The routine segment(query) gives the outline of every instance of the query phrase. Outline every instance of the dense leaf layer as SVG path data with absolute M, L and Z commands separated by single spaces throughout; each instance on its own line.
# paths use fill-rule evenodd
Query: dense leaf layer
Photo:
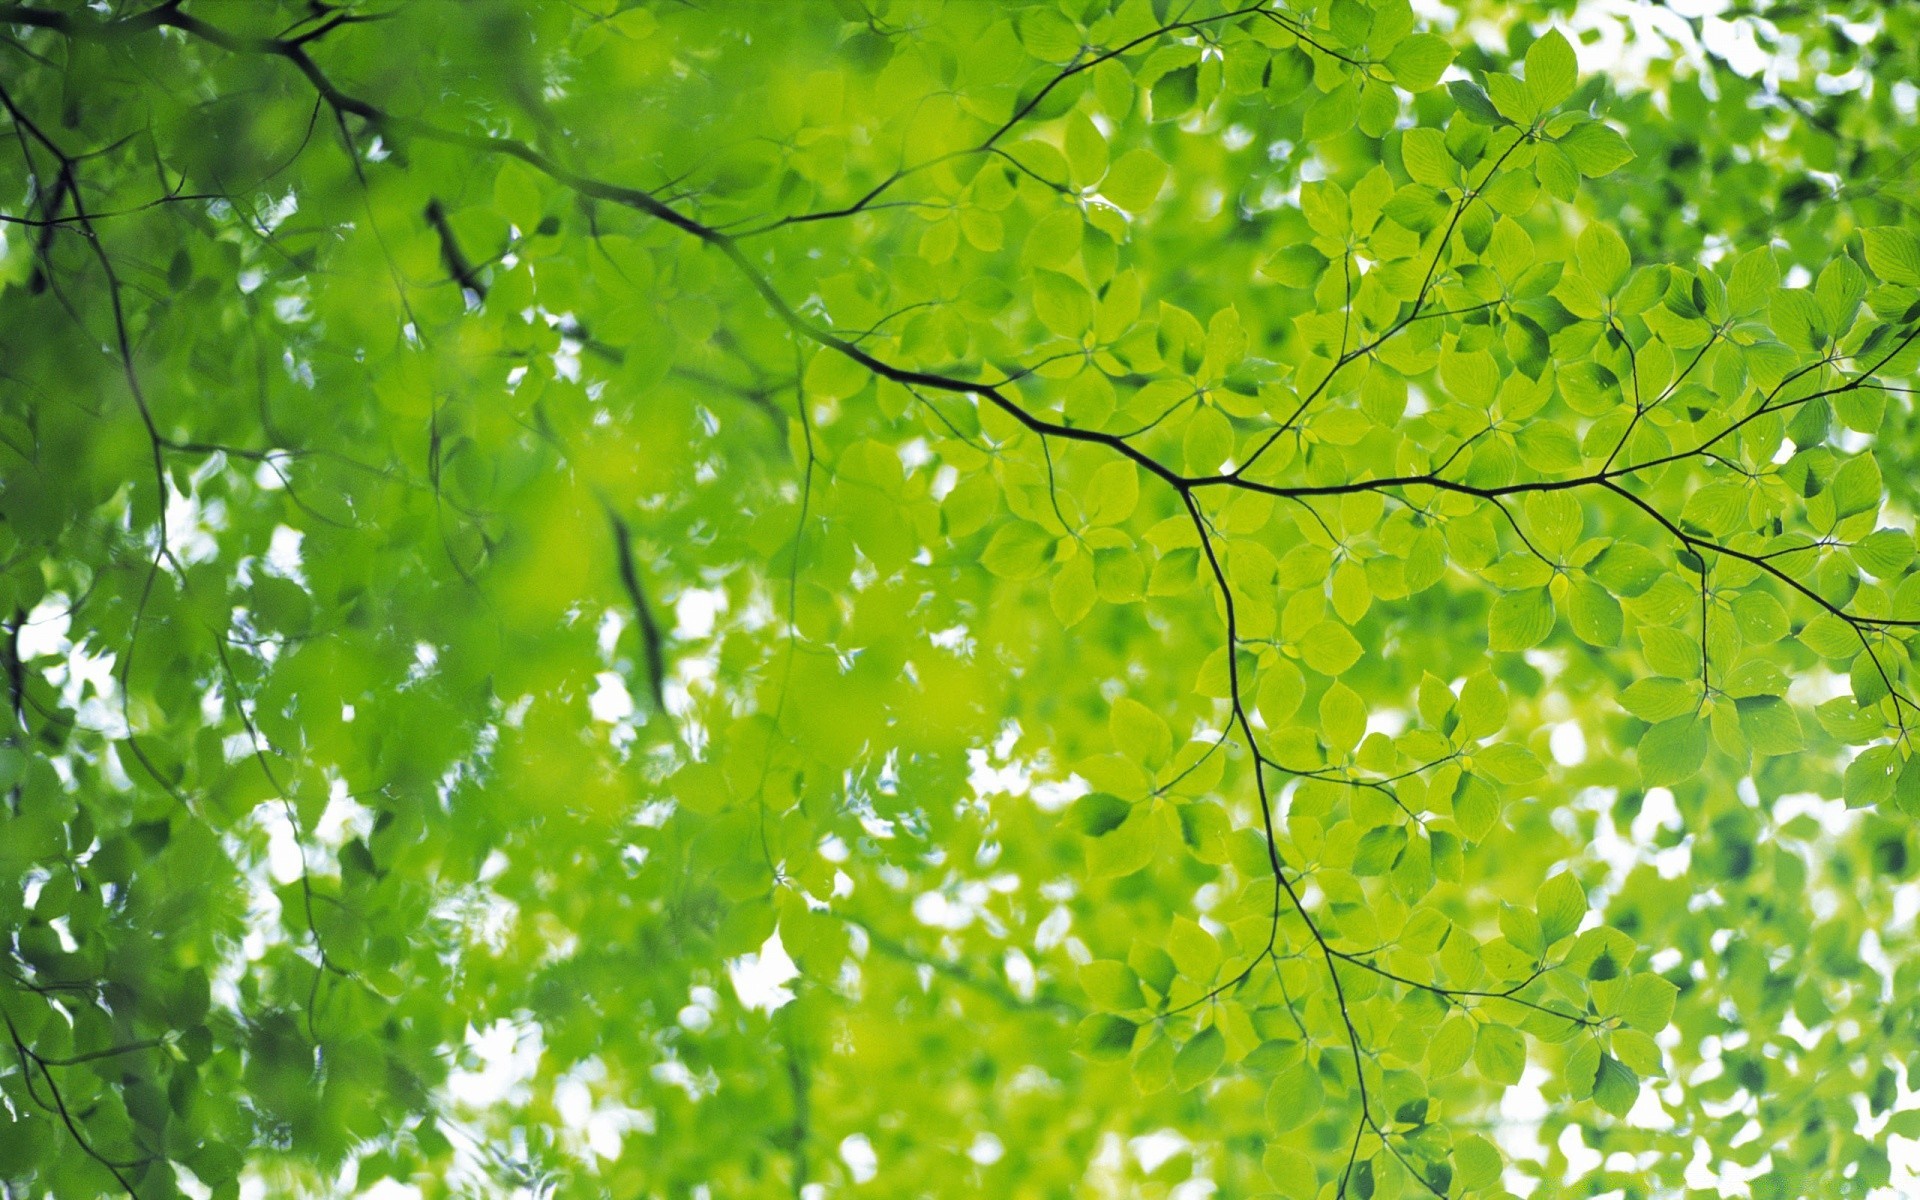
M 430 1193 L 1094 1195 L 1203 1179 L 1229 1196 L 1677 1195 L 1718 1182 L 1759 1195 L 1865 1195 L 1888 1181 L 1913 1039 L 1914 634 L 1920 259 L 1913 210 L 1915 12 L 1860 3 L 1675 22 L 1692 64 L 1581 73 L 1609 45 L 1587 13 L 1455 5 L 1458 28 L 1425 29 L 1405 1 L 759 4 L 726 14 L 681 4 L 63 4 L 1 4 L 0 583 L 10 701 L 0 753 L 0 1005 L 12 1050 L 0 1075 L 0 1179 L 19 1194 L 348 1192 L 399 1179 Z

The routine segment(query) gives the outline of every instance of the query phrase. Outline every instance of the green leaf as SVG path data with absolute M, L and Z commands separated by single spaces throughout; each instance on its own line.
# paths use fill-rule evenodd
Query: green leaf
M 1485 89 L 1497 112 L 1512 124 L 1529 127 L 1539 114 L 1539 107 L 1528 87 L 1515 76 L 1504 74 L 1490 74 L 1485 77 Z
M 1367 715 L 1366 706 L 1357 693 L 1342 683 L 1336 682 L 1323 693 L 1318 708 L 1318 716 L 1329 747 L 1343 752 L 1352 750 L 1359 742 L 1365 730 Z
M 828 399 L 843 399 L 857 394 L 865 388 L 872 378 L 870 372 L 861 364 L 835 349 L 823 348 L 814 353 L 808 364 L 804 377 L 805 388 L 810 395 Z
M 1460 169 L 1446 149 L 1443 135 L 1440 130 L 1424 127 L 1417 127 L 1404 131 L 1401 144 L 1402 161 L 1410 177 L 1417 183 L 1439 188 L 1454 186 Z
M 1312 1159 L 1301 1151 L 1275 1144 L 1267 1147 L 1262 1156 L 1262 1166 L 1276 1193 L 1291 1200 L 1312 1200 L 1318 1192 L 1320 1181 Z
M 1587 910 L 1585 890 L 1571 872 L 1563 872 L 1549 878 L 1536 893 L 1535 904 L 1543 937 L 1548 947 L 1576 931 Z
M 1505 904 L 1500 909 L 1499 925 L 1507 943 L 1523 953 L 1528 964 L 1539 959 L 1544 953 L 1548 944 L 1539 919 L 1533 911 L 1511 904 Z M 1500 946 L 1497 942 L 1485 949 L 1491 951 Z
M 1351 869 L 1354 875 L 1362 877 L 1383 875 L 1393 866 L 1408 843 L 1408 835 L 1404 826 L 1390 825 L 1368 830 L 1359 840 Z
M 1475 1025 L 1469 1018 L 1458 1015 L 1447 1017 L 1428 1043 L 1428 1066 L 1435 1078 L 1443 1078 L 1460 1069 L 1472 1055 L 1475 1042 Z
M 1530 494 L 1526 501 L 1526 512 L 1532 529 L 1534 545 L 1550 558 L 1563 559 L 1579 541 L 1583 529 L 1584 519 L 1578 501 L 1565 491 L 1544 491 Z
M 1558 144 L 1581 175 L 1591 178 L 1609 175 L 1634 159 L 1634 153 L 1622 136 L 1610 127 L 1598 121 L 1587 121 L 1575 126 L 1560 137 Z
M 1479 739 L 1497 732 L 1506 725 L 1509 709 L 1508 696 L 1500 683 L 1490 672 L 1480 671 L 1468 677 L 1461 688 L 1458 704 L 1460 736 L 1465 739 Z
M 1222 959 L 1222 952 L 1217 939 L 1207 930 L 1196 922 L 1184 917 L 1175 917 L 1169 934 L 1168 951 L 1184 977 L 1202 983 L 1211 983 Z
M 1856 562 L 1871 575 L 1881 580 L 1895 580 L 1901 577 L 1915 557 L 1914 539 L 1907 531 L 1898 529 L 1881 529 L 1855 542 L 1849 551 Z
M 1468 775 L 1461 777 L 1458 790 L 1453 798 L 1454 815 L 1462 833 L 1470 840 L 1476 842 L 1483 840 L 1497 822 L 1499 814 L 1499 800 L 1492 787 L 1479 777 Z
M 1139 502 L 1138 468 L 1130 460 L 1105 463 L 1094 474 L 1088 486 L 1084 502 L 1089 521 L 1096 525 L 1111 525 L 1120 523 L 1133 514 Z
M 1066 562 L 1055 576 L 1049 592 L 1050 607 L 1063 626 L 1071 627 L 1083 620 L 1092 610 L 1098 595 L 1092 555 L 1082 552 Z
M 1708 749 L 1709 733 L 1707 724 L 1691 714 L 1671 718 L 1651 727 L 1640 739 L 1637 752 L 1643 780 L 1650 786 L 1670 786 L 1690 778 L 1700 770 Z
M 1167 723 L 1161 716 L 1138 701 L 1127 696 L 1114 701 L 1109 714 L 1109 732 L 1115 749 L 1138 762 L 1155 765 L 1164 762 L 1171 753 L 1172 737 Z
M 1603 1054 L 1600 1060 L 1592 1095 L 1595 1103 L 1605 1111 L 1616 1117 L 1625 1117 L 1637 1101 L 1639 1093 L 1639 1078 L 1631 1069 L 1612 1056 Z
M 1498 111 L 1484 89 L 1477 84 L 1464 80 L 1455 80 L 1448 84 L 1448 90 L 1463 116 L 1470 121 L 1481 125 L 1494 126 L 1508 123 L 1507 119 Z
M 1456 1181 L 1466 1190 L 1477 1190 L 1489 1187 L 1500 1179 L 1503 1168 L 1503 1158 L 1492 1142 L 1478 1134 L 1468 1134 L 1455 1141 L 1452 1150 Z
M 1657 1034 L 1670 1023 L 1679 990 L 1666 979 L 1654 974 L 1638 974 L 1629 980 L 1619 1010 L 1622 1017 L 1630 1027 L 1648 1034 Z
M 1034 310 L 1043 324 L 1053 333 L 1075 339 L 1080 338 L 1092 323 L 1093 301 L 1085 286 L 1069 276 L 1050 270 L 1039 270 L 1034 275 Z
M 1077 187 L 1089 187 L 1099 182 L 1108 170 L 1108 149 L 1106 139 L 1084 113 L 1076 112 L 1070 116 L 1066 125 L 1064 142 L 1072 180 Z
M 1003 525 L 995 531 L 982 554 L 982 564 L 995 575 L 1012 580 L 1031 579 L 1044 571 L 1053 549 L 1054 539 L 1037 526 L 1022 521 Z
M 1599 363 L 1585 362 L 1572 365 L 1558 373 L 1558 381 L 1569 406 L 1576 412 L 1588 416 L 1603 415 L 1622 401 L 1619 378 L 1608 368 Z
M 1137 1027 L 1134 1023 L 1117 1016 L 1101 1014 L 1088 1017 L 1082 1020 L 1076 1030 L 1075 1047 L 1080 1054 L 1096 1061 L 1115 1061 L 1125 1058 L 1131 1051 Z
M 1155 856 L 1160 830 L 1149 806 L 1142 805 L 1134 808 L 1122 823 L 1112 830 L 1086 842 L 1086 858 L 1089 875 L 1096 879 L 1120 878 L 1140 871 L 1152 862 Z
M 1569 620 L 1575 634 L 1590 645 L 1602 648 L 1619 645 L 1624 626 L 1621 604 L 1606 590 L 1590 579 L 1580 579 L 1571 586 L 1569 601 Z
M 1843 775 L 1843 796 L 1848 808 L 1879 807 L 1893 798 L 1897 781 L 1903 770 L 1897 747 L 1888 743 L 1869 747 L 1859 753 L 1847 766 Z
M 1300 648 L 1303 660 L 1315 671 L 1328 676 L 1340 676 L 1361 658 L 1362 648 L 1345 626 L 1336 621 L 1324 620 L 1307 630 L 1300 640 Z
M 1547 588 L 1542 587 L 1504 593 L 1494 602 L 1489 614 L 1489 645 L 1491 650 L 1510 652 L 1527 650 L 1542 643 L 1552 631 L 1555 619 L 1554 607 Z
M 1582 274 L 1602 293 L 1610 295 L 1617 291 L 1631 269 L 1631 257 L 1625 242 L 1616 231 L 1606 224 L 1593 221 L 1583 229 L 1577 241 L 1577 252 Z
M 1878 460 L 1872 454 L 1861 454 L 1848 459 L 1835 474 L 1830 489 L 1837 514 L 1843 517 L 1877 510 L 1882 500 L 1883 486 Z
M 1176 1085 L 1183 1090 L 1192 1088 L 1212 1077 L 1225 1060 L 1225 1040 L 1217 1026 L 1209 1026 L 1180 1047 L 1173 1061 L 1173 1076 Z
M 1086 964 L 1080 968 L 1079 979 L 1090 1000 L 1103 1009 L 1112 1012 L 1125 1012 L 1145 1007 L 1146 1003 L 1140 988 L 1138 976 L 1124 963 L 1108 960 L 1100 960 Z
M 1534 41 L 1525 54 L 1525 80 L 1537 107 L 1542 111 L 1548 111 L 1556 107 L 1571 94 L 1577 82 L 1578 70 L 1574 50 L 1557 28 L 1551 30 Z
M 1135 148 L 1124 153 L 1113 163 L 1100 187 L 1101 194 L 1130 213 L 1143 213 L 1154 203 L 1163 188 L 1168 172 L 1166 164 L 1149 149 Z
M 1765 645 L 1779 640 L 1788 631 L 1788 618 L 1783 606 L 1772 596 L 1764 592 L 1746 592 L 1736 598 L 1733 605 L 1735 619 L 1742 636 L 1755 645 Z
M 1621 706 L 1638 718 L 1649 723 L 1659 723 L 1694 711 L 1699 707 L 1700 691 L 1697 682 L 1663 677 L 1649 677 L 1634 681 L 1619 696 Z
M 1351 130 L 1359 116 L 1361 92 L 1358 87 L 1342 83 L 1310 105 L 1303 117 L 1303 137 L 1310 142 L 1320 141 Z
M 1277 657 L 1261 667 L 1258 686 L 1255 696 L 1255 705 L 1265 724 L 1270 728 L 1281 728 L 1298 709 L 1304 697 L 1305 683 L 1300 671 L 1288 659 Z
M 1912 231 L 1898 227 L 1879 227 L 1862 230 L 1867 264 L 1884 282 L 1910 286 L 1920 285 L 1920 239 Z
M 1170 120 L 1186 114 L 1196 104 L 1198 90 L 1198 68 L 1190 65 L 1172 70 L 1163 75 L 1153 84 L 1150 94 L 1150 104 L 1153 120 L 1158 121 Z
M 1021 14 L 1018 24 L 1020 41 L 1036 58 L 1048 62 L 1062 63 L 1072 59 L 1079 50 L 1081 39 L 1078 29 L 1055 8 L 1042 6 L 1027 10 Z
M 1659 1075 L 1664 1069 L 1663 1057 L 1657 1042 L 1651 1036 L 1634 1029 L 1615 1029 L 1611 1038 L 1613 1053 L 1630 1069 L 1640 1076 Z
M 1210 475 L 1222 470 L 1233 453 L 1235 439 L 1231 425 L 1225 414 L 1214 408 L 1202 408 L 1189 420 L 1183 438 L 1183 448 L 1185 464 L 1188 471 L 1196 475 Z
M 1302 1061 L 1278 1073 L 1269 1088 L 1265 1106 L 1265 1114 L 1269 1125 L 1276 1133 L 1284 1133 L 1301 1127 L 1320 1111 L 1324 1098 L 1324 1090 L 1318 1073 L 1306 1062 Z
M 1078 798 L 1067 810 L 1062 821 L 1068 828 L 1085 835 L 1096 837 L 1101 836 L 1119 827 L 1132 811 L 1132 806 L 1126 801 L 1107 793 L 1093 792 Z
M 1427 91 L 1436 85 L 1454 58 L 1452 46 L 1436 33 L 1418 33 L 1401 40 L 1387 53 L 1386 66 L 1399 86 L 1411 92 Z
M 1127 963 L 1153 991 L 1163 998 L 1169 994 L 1178 969 L 1171 956 L 1158 947 L 1136 941 L 1129 954 Z
M 1736 703 L 1741 730 L 1755 753 L 1772 756 L 1798 753 L 1805 748 L 1805 738 L 1798 716 L 1784 698 L 1772 696 L 1741 697 Z
M 1492 1083 L 1510 1085 L 1518 1083 L 1526 1067 L 1526 1050 L 1524 1036 L 1519 1032 L 1504 1025 L 1484 1024 L 1478 1031 L 1475 1048 L 1475 1062 L 1482 1076 Z
M 1545 773 L 1544 768 L 1537 757 L 1525 747 L 1516 743 L 1500 743 L 1486 748 L 1473 756 L 1475 765 L 1503 783 L 1511 784 L 1528 783 L 1540 779 Z

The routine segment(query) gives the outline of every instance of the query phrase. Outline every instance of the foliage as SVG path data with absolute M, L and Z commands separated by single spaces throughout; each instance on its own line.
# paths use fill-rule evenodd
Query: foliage
M 1572 4 L 1454 5 L 1429 29 L 1403 0 L 452 4 L 445 1 L 0 3 L 6 238 L 0 261 L 0 581 L 10 702 L 2 724 L 0 1173 L 7 1195 L 334 1193 L 398 1179 L 433 1195 L 1144 1194 L 1203 1179 L 1224 1195 L 1340 1196 L 1866 1195 L 1889 1182 L 1916 1045 L 1914 645 L 1920 222 L 1914 216 L 1916 9 L 1839 1 L 1671 20 L 1701 50 L 1633 78 L 1579 70 Z M 788 955 L 790 1000 L 749 1003 Z M 1727 58 L 1758 36 L 1770 66 Z

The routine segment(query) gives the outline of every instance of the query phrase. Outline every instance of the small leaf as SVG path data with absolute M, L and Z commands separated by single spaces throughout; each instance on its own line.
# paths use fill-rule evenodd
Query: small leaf
M 1086 843 L 1086 857 L 1089 874 L 1096 879 L 1120 878 L 1143 869 L 1153 861 L 1161 829 L 1150 807 L 1144 804 L 1134 808 L 1118 827 Z
M 1090 522 L 1101 526 L 1119 524 L 1133 513 L 1139 501 L 1138 470 L 1131 461 L 1122 460 L 1104 464 L 1094 474 L 1088 486 L 1084 501 Z
M 1692 712 L 1698 707 L 1700 692 L 1697 682 L 1663 677 L 1647 677 L 1635 681 L 1620 694 L 1619 702 L 1622 707 L 1643 721 L 1654 724 Z
M 1360 659 L 1362 648 L 1345 626 L 1336 621 L 1323 620 L 1307 631 L 1300 641 L 1301 655 L 1309 667 L 1325 676 L 1339 676 Z
M 1509 702 L 1504 688 L 1490 672 L 1482 670 L 1469 677 L 1463 684 L 1458 703 L 1460 725 L 1458 732 L 1461 739 L 1476 740 L 1499 731 L 1506 724 L 1509 708 Z
M 1078 51 L 1082 40 L 1079 31 L 1056 7 L 1038 6 L 1022 13 L 1017 26 L 1021 44 L 1039 60 L 1054 63 L 1064 63 L 1073 58 Z
M 1468 1134 L 1455 1140 L 1452 1152 L 1455 1169 L 1455 1181 L 1468 1191 L 1488 1188 L 1500 1179 L 1503 1166 L 1503 1158 L 1492 1142 L 1478 1134 Z
M 1095 1004 L 1108 1011 L 1129 1011 L 1145 1007 L 1146 1001 L 1141 990 L 1138 976 L 1125 963 L 1109 960 L 1097 960 L 1080 967 L 1079 979 L 1083 989 Z
M 1671 1020 L 1678 993 L 1677 987 L 1666 979 L 1656 974 L 1639 974 L 1630 979 L 1619 1007 L 1620 1015 L 1630 1027 L 1648 1034 L 1657 1034 L 1667 1026 Z
M 1475 1062 L 1481 1074 L 1490 1082 L 1506 1085 L 1517 1084 L 1523 1075 L 1526 1064 L 1526 1050 L 1524 1037 L 1520 1032 L 1504 1025 L 1488 1024 L 1479 1028 L 1475 1050 Z
M 1324 1100 L 1324 1089 L 1318 1074 L 1309 1063 L 1302 1061 L 1278 1073 L 1270 1086 L 1265 1106 L 1265 1115 L 1270 1125 L 1276 1132 L 1283 1133 L 1299 1128 L 1319 1112 Z
M 1903 766 L 1896 747 L 1890 743 L 1867 747 L 1849 763 L 1843 774 L 1843 797 L 1848 808 L 1877 807 L 1892 799 Z
M 1190 64 L 1168 72 L 1155 81 L 1150 92 L 1152 120 L 1163 121 L 1179 117 L 1191 109 L 1197 101 L 1198 69 Z
M 1099 837 L 1119 827 L 1132 811 L 1132 806 L 1126 801 L 1108 793 L 1092 792 L 1077 799 L 1063 814 L 1062 823 L 1068 828 L 1085 836 Z
M 1410 177 L 1417 183 L 1437 188 L 1446 188 L 1456 185 L 1459 172 L 1459 166 L 1445 148 L 1444 136 L 1440 130 L 1426 127 L 1417 127 L 1404 131 L 1401 145 L 1402 161 Z
M 993 574 L 1002 578 L 1017 580 L 1031 579 L 1044 571 L 1055 540 L 1046 531 L 1028 522 L 1010 521 L 997 529 L 982 554 L 982 563 Z
M 1886 283 L 1920 287 L 1920 241 L 1911 230 L 1895 227 L 1882 227 L 1862 230 L 1867 264 Z
M 1468 120 L 1476 124 L 1492 126 L 1508 124 L 1507 120 L 1494 105 L 1484 89 L 1474 83 L 1464 80 L 1455 80 L 1448 84 L 1448 90 L 1463 116 Z
M 1798 753 L 1805 748 L 1804 733 L 1798 717 L 1786 700 L 1775 696 L 1757 696 L 1736 699 L 1740 728 L 1755 753 L 1770 756 Z
M 1586 891 L 1570 871 L 1564 871 L 1549 878 L 1536 893 L 1535 904 L 1543 937 L 1548 947 L 1576 931 L 1587 910 Z
M 1055 577 L 1049 593 L 1050 607 L 1063 626 L 1072 627 L 1085 618 L 1092 609 L 1099 595 L 1094 573 L 1094 561 L 1091 553 L 1083 551 L 1065 563 Z
M 1691 714 L 1672 718 L 1653 726 L 1642 737 L 1638 746 L 1638 756 L 1643 780 L 1650 786 L 1667 786 L 1684 781 L 1697 773 L 1704 762 L 1709 742 L 1709 726 Z
M 1093 301 L 1085 286 L 1075 279 L 1059 272 L 1042 269 L 1035 271 L 1033 302 L 1036 314 L 1052 333 L 1077 340 L 1083 335 L 1091 324 L 1093 313 Z
M 1606 176 L 1636 157 L 1621 134 L 1599 121 L 1586 121 L 1567 132 L 1559 141 L 1559 148 L 1566 153 L 1581 174 L 1590 178 Z
M 1616 1117 L 1625 1117 L 1637 1101 L 1639 1093 L 1639 1078 L 1631 1069 L 1612 1056 L 1602 1054 L 1593 1090 L 1593 1099 L 1602 1109 Z
M 1491 650 L 1512 652 L 1530 649 L 1544 641 L 1553 629 L 1555 617 L 1553 604 L 1547 588 L 1542 587 L 1504 593 L 1495 602 L 1490 611 L 1489 622 L 1489 645 Z
M 1270 729 L 1280 729 L 1298 709 L 1304 697 L 1305 685 L 1302 675 L 1290 660 L 1277 656 L 1260 668 L 1258 689 L 1255 694 L 1255 703 L 1263 721 Z
M 1209 1026 L 1180 1048 L 1173 1061 L 1173 1077 L 1176 1085 L 1183 1090 L 1189 1089 L 1212 1077 L 1225 1060 L 1225 1040 L 1217 1026 Z
M 1083 1056 L 1098 1061 L 1114 1061 L 1125 1058 L 1129 1054 L 1138 1027 L 1132 1022 L 1114 1015 L 1100 1014 L 1085 1018 L 1078 1027 L 1076 1033 L 1076 1048 Z
M 1320 1181 L 1312 1159 L 1304 1153 L 1275 1143 L 1268 1147 L 1262 1157 L 1262 1166 L 1278 1194 L 1291 1200 L 1311 1200 L 1317 1193 Z
M 1555 108 L 1571 94 L 1577 82 L 1578 68 L 1573 48 L 1556 28 L 1534 41 L 1525 54 L 1525 81 L 1535 103 L 1542 112 Z
M 1127 696 L 1114 701 L 1109 718 L 1109 732 L 1116 750 L 1135 761 L 1157 766 L 1166 760 L 1172 749 L 1171 733 L 1164 719 L 1140 702 Z
M 1573 584 L 1569 595 L 1569 621 L 1576 635 L 1591 646 L 1606 648 L 1618 645 L 1624 628 L 1621 604 L 1605 589 L 1590 579 L 1583 578 Z
M 1213 934 L 1196 922 L 1183 916 L 1178 916 L 1173 919 L 1168 938 L 1168 950 L 1183 977 L 1203 984 L 1211 982 L 1222 960 L 1221 948 Z
M 1480 842 L 1491 831 L 1499 816 L 1499 799 L 1493 788 L 1485 781 L 1476 776 L 1461 776 L 1458 790 L 1453 798 L 1454 817 L 1462 833 L 1471 841 Z
M 1127 152 L 1114 162 L 1100 187 L 1101 194 L 1123 209 L 1136 214 L 1145 211 L 1159 195 L 1167 177 L 1167 165 L 1149 150 L 1137 148 Z
M 1452 47 L 1444 38 L 1432 33 L 1418 33 L 1403 39 L 1388 52 L 1386 64 L 1398 85 L 1410 92 L 1426 91 L 1434 86 L 1455 57 Z
M 1610 295 L 1616 292 L 1631 268 L 1631 254 L 1621 236 L 1607 224 L 1591 221 L 1580 234 L 1575 248 L 1584 277 L 1604 294 Z
M 1428 1065 L 1435 1078 L 1445 1077 L 1460 1069 L 1472 1055 L 1475 1041 L 1475 1027 L 1471 1019 L 1460 1015 L 1447 1017 L 1428 1043 Z
M 1785 610 L 1777 599 L 1765 592 L 1745 592 L 1734 600 L 1733 609 L 1736 623 L 1742 635 L 1747 641 L 1757 645 L 1765 645 L 1777 641 L 1788 631 L 1788 619 Z

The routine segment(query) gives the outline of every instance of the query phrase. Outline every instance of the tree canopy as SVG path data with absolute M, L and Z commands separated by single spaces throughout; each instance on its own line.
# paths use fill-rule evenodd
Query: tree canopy
M 1916 852 L 1920 297 L 1920 6 L 1853 0 L 1628 5 L 1377 0 L 555 0 L 25 0 L 0 4 L 0 910 L 0 1192 L 8 1197 L 305 1195 L 1243 1197 L 1871 1197 L 1914 1185 L 1898 1151 L 1920 1128 Z

